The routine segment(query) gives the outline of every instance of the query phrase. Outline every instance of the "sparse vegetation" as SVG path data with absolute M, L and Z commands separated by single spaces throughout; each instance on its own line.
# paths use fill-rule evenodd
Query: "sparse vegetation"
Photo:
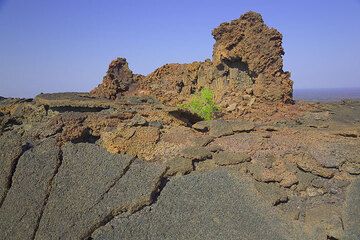
M 214 117 L 214 113 L 219 110 L 219 108 L 216 104 L 214 100 L 214 95 L 212 90 L 208 88 L 203 88 L 200 92 L 192 96 L 190 100 L 186 103 L 182 104 L 178 107 L 188 110 L 196 114 L 205 120 L 212 120 Z

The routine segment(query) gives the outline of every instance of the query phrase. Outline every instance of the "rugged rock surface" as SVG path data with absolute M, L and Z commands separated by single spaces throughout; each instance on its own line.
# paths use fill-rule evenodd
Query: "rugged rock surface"
M 116 153 L 126 153 L 139 156 L 146 160 L 154 158 L 153 154 L 156 144 L 160 138 L 160 132 L 159 128 L 149 126 L 128 128 L 119 126 L 116 131 L 111 132 L 107 132 L 101 135 L 101 139 L 104 147 L 106 147 L 109 152 Z
M 284 53 L 282 46 L 282 35 L 277 30 L 266 26 L 260 14 L 253 12 L 248 12 L 236 20 L 222 24 L 218 27 L 214 29 L 212 33 L 216 41 L 214 46 L 213 55 L 213 64 L 219 68 L 230 68 L 234 66 L 243 71 L 250 79 L 248 86 L 242 80 L 239 84 L 234 83 L 235 86 L 239 86 L 241 90 L 251 94 L 251 90 L 247 91 L 245 87 L 252 87 L 253 94 L 258 101 L 267 100 L 277 102 L 275 101 L 292 102 L 292 82 L 289 78 L 291 73 L 283 71 L 283 61 L 282 56 Z
M 199 239 L 249 239 L 308 239 L 301 229 L 280 219 L 278 215 L 260 200 L 252 183 L 244 179 L 238 179 L 223 171 L 217 171 L 177 178 L 169 182 L 161 193 L 156 204 L 128 217 L 120 216 L 92 234 L 93 239 Z
M 103 84 L 92 93 L 70 93 L 40 94 L 34 99 L 0 99 L 0 239 L 214 239 L 359 239 L 359 234 L 360 114 L 360 102 L 284 104 L 291 100 L 291 84 L 288 73 L 282 71 L 281 35 L 275 30 L 267 28 L 258 14 L 248 13 L 239 19 L 219 26 L 213 33 L 216 39 L 213 61 L 166 65 L 143 79 L 136 80 L 123 59 L 119 59 L 112 64 Z M 222 118 L 203 122 L 194 115 L 171 106 L 186 99 L 205 85 L 216 90 L 217 100 L 224 104 Z M 263 81 L 262 76 L 271 81 Z
M 114 99 L 122 95 L 125 91 L 129 91 L 132 84 L 133 84 L 142 76 L 133 74 L 131 70 L 129 69 L 128 64 L 125 58 L 117 58 L 110 63 L 109 68 L 106 74 L 103 79 L 103 82 L 89 93 L 93 96 L 100 97 L 111 99 Z
M 96 145 L 82 143 L 65 145 L 61 152 L 54 139 L 48 139 L 24 153 L 20 158 L 16 168 L 11 187 L 0 209 L 0 227 L 2 239 L 80 239 L 89 235 L 99 226 L 109 221 L 116 215 L 126 211 L 132 212 L 152 203 L 154 195 L 157 191 L 166 168 L 158 164 L 147 164 L 133 157 L 124 155 L 113 155 Z
M 65 146 L 63 152 L 63 162 L 58 174 L 54 180 L 53 187 L 51 192 L 37 233 L 34 239 L 67 239 L 71 238 L 82 239 L 88 236 L 95 229 L 118 214 L 128 211 L 131 212 L 151 203 L 152 199 L 152 195 L 157 189 L 160 183 L 160 179 L 166 169 L 155 164 L 146 164 L 130 156 L 118 155 L 113 155 L 94 145 L 80 144 L 70 144 Z
M 177 234 L 183 238 L 210 238 L 214 230 L 223 237 L 242 236 L 248 239 L 268 236 L 268 231 L 275 238 L 296 239 L 297 233 L 310 239 L 353 238 L 357 233 L 356 220 L 358 216 L 356 206 L 358 190 L 357 185 L 360 142 L 357 135 L 346 133 L 357 132 L 360 127 L 357 118 L 360 111 L 360 104 L 344 104 L 341 109 L 335 104 L 313 105 L 314 111 L 306 112 L 295 120 L 291 117 L 269 122 L 253 122 L 242 120 L 222 120 L 204 121 L 191 125 L 173 116 L 168 108 L 150 98 L 125 96 L 116 100 L 92 97 L 86 94 L 62 94 L 39 95 L 35 101 L 9 100 L 3 106 L 3 115 L 9 119 L 0 137 L 3 204 L 0 208 L 0 227 L 6 239 L 20 238 L 25 239 L 80 239 L 94 237 L 141 239 L 146 232 L 150 239 Z M 196 224 L 189 224 L 190 211 Z M 264 227 L 263 232 L 252 230 Z M 155 163 L 139 160 L 135 156 Z M 221 196 L 218 200 L 208 196 Z
M 346 203 L 346 207 L 344 220 L 345 226 L 345 230 L 347 238 L 345 239 L 358 239 L 360 236 L 360 217 L 359 219 L 360 213 L 360 181 L 359 179 L 353 183 L 349 190 L 348 195 L 348 199 Z
M 53 182 L 54 175 L 57 173 L 60 162 L 59 155 L 59 150 L 54 139 L 49 139 L 25 153 L 19 160 L 13 179 L 12 185 L 0 209 L 0 230 L 3 239 L 33 239 L 39 226 L 39 222 L 42 216 Z
M 213 158 L 216 164 L 221 166 L 226 165 L 235 165 L 240 163 L 249 162 L 251 161 L 251 157 L 246 154 L 237 153 L 229 152 L 221 152 L 214 154 Z
M 282 36 L 277 30 L 267 27 L 258 13 L 250 12 L 245 14 L 238 19 L 221 25 L 212 31 L 216 41 L 213 52 L 213 61 L 197 62 L 189 64 L 168 64 L 154 71 L 139 82 L 139 94 L 152 94 L 167 104 L 176 105 L 188 99 L 190 95 L 204 87 L 208 87 L 214 90 L 216 101 L 228 112 L 240 115 L 250 112 L 255 107 L 263 104 L 262 111 L 265 103 L 275 106 L 278 103 L 290 103 L 292 99 L 292 82 L 289 78 L 291 74 L 282 70 L 283 65 L 282 58 L 284 51 L 282 47 Z
M 157 69 L 153 72 L 148 75 L 143 79 L 139 83 L 139 85 L 136 93 L 140 95 L 153 95 L 161 101 L 169 105 L 175 106 L 189 98 L 190 94 L 192 94 L 199 90 L 199 87 L 197 83 L 198 75 L 199 70 L 204 63 L 199 62 L 195 62 L 190 64 L 167 64 Z
M 214 90 L 216 102 L 220 104 L 226 114 L 238 116 L 253 112 L 271 115 L 285 103 L 292 103 L 292 83 L 289 72 L 284 72 L 282 56 L 284 52 L 282 45 L 282 35 L 276 30 L 266 26 L 260 14 L 253 12 L 248 12 L 239 18 L 228 23 L 223 23 L 212 31 L 215 41 L 213 52 L 213 59 L 203 62 L 195 62 L 188 64 L 167 64 L 157 69 L 145 77 L 134 77 L 132 73 L 128 68 L 124 59 L 117 59 L 112 62 L 102 84 L 91 92 L 93 96 L 100 96 L 113 99 L 124 94 L 147 95 L 154 96 L 165 104 L 175 106 L 187 100 L 189 96 L 204 87 L 208 87 Z M 130 85 L 135 82 L 134 86 L 130 90 Z M 262 111 L 257 111 L 260 107 Z
M 14 173 L 16 169 L 17 164 L 20 157 L 26 149 L 27 147 L 22 144 L 21 136 L 19 134 L 9 133 L 4 133 L 0 138 L 0 160 L 1 158 L 0 165 L 0 208 L 6 195 L 12 184 L 12 178 Z

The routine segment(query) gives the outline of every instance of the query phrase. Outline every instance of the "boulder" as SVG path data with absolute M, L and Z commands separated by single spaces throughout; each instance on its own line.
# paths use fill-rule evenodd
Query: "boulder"
M 192 171 L 193 170 L 192 159 L 181 157 L 175 157 L 170 159 L 165 162 L 166 166 L 168 167 L 167 174 L 168 175 L 170 176 L 178 174 L 183 175 Z
M 214 153 L 213 158 L 216 164 L 221 166 L 228 165 L 233 165 L 237 164 L 251 161 L 251 157 L 247 154 L 243 153 L 237 153 L 226 151 L 221 151 L 223 152 Z
M 211 151 L 203 147 L 187 147 L 182 150 L 180 154 L 184 157 L 193 160 L 204 160 L 211 157 L 212 155 Z
M 112 153 L 125 153 L 140 157 L 145 160 L 153 160 L 155 152 L 155 147 L 158 142 L 160 138 L 160 132 L 159 128 L 150 126 L 128 127 L 120 125 L 116 130 L 102 133 L 101 138 L 103 147 Z
M 232 126 L 227 121 L 221 120 L 213 120 L 215 121 L 210 121 L 210 124 L 209 135 L 213 137 L 217 138 L 234 134 L 234 132 Z
M 315 159 L 308 155 L 304 155 L 300 158 L 299 158 L 297 162 L 296 161 L 298 167 L 302 170 L 306 172 L 310 172 L 313 174 L 326 178 L 330 178 L 334 176 L 334 171 L 328 168 L 325 168 L 320 165 Z
M 134 75 L 130 69 L 129 70 L 128 64 L 125 58 L 117 58 L 110 63 L 108 70 L 106 74 L 103 79 L 103 82 L 89 93 L 93 96 L 111 99 L 115 99 L 124 92 L 129 90 L 131 85 L 136 81 L 139 75 Z
M 291 102 L 292 98 L 292 82 L 290 79 L 290 72 L 283 72 L 283 61 L 282 56 L 284 52 L 282 45 L 282 34 L 275 29 L 267 27 L 260 14 L 253 12 L 248 12 L 237 19 L 227 23 L 223 23 L 212 31 L 215 41 L 213 53 L 213 64 L 219 69 L 224 69 L 229 71 L 230 81 L 244 92 L 250 93 L 253 92 L 254 96 L 261 100 L 265 100 L 279 102 Z M 240 78 L 231 78 L 232 71 L 236 72 Z M 239 83 L 235 82 L 240 79 Z M 244 81 L 248 78 L 248 82 Z M 251 92 L 249 88 L 253 88 Z

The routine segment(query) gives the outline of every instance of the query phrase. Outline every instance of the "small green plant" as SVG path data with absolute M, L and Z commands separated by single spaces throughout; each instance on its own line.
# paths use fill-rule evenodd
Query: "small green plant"
M 186 103 L 182 104 L 179 106 L 181 109 L 185 109 L 196 114 L 205 120 L 209 120 L 213 119 L 214 115 L 215 112 L 219 110 L 219 107 L 215 104 L 213 91 L 211 89 L 207 88 L 203 88 L 200 92 L 192 96 L 190 100 Z

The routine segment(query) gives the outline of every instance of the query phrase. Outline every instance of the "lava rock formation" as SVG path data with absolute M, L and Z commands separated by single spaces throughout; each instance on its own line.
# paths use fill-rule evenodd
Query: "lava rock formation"
M 202 62 L 195 62 L 188 64 L 167 64 L 157 69 L 145 77 L 133 74 L 129 69 L 125 59 L 119 58 L 111 63 L 102 84 L 90 92 L 92 95 L 114 99 L 124 94 L 137 95 L 152 95 L 165 104 L 175 106 L 187 100 L 189 96 L 207 86 L 214 91 L 216 102 L 229 112 L 236 116 L 242 115 L 258 109 L 266 110 L 272 107 L 271 112 L 283 104 L 292 103 L 292 83 L 289 72 L 283 71 L 283 58 L 284 50 L 282 46 L 282 34 L 275 29 L 270 28 L 265 24 L 260 14 L 253 12 L 248 12 L 237 19 L 227 23 L 223 23 L 211 32 L 216 41 L 213 50 L 213 59 Z

